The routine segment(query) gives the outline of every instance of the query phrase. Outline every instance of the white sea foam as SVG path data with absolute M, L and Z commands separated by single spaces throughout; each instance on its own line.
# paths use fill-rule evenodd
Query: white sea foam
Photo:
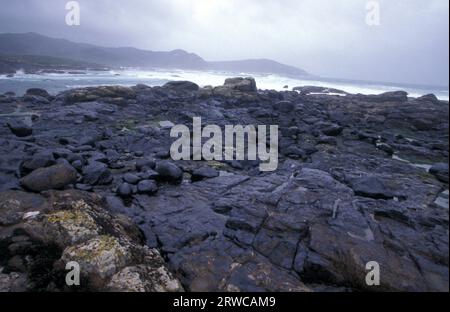
M 124 85 L 129 86 L 141 83 L 152 86 L 161 85 L 171 80 L 186 80 L 194 82 L 201 86 L 215 86 L 222 85 L 225 79 L 234 76 L 251 76 L 255 77 L 259 89 L 270 89 L 279 91 L 288 90 L 298 86 L 317 86 L 338 89 L 354 94 L 379 94 L 390 91 L 403 90 L 409 93 L 410 97 L 418 97 L 432 92 L 441 100 L 449 100 L 449 93 L 448 88 L 418 87 L 407 85 L 392 85 L 376 83 L 352 82 L 316 78 L 312 79 L 300 79 L 271 74 L 257 74 L 202 71 L 172 70 L 162 70 L 144 71 L 128 69 L 124 70 L 98 71 L 88 71 L 83 74 L 56 74 L 52 73 L 36 75 L 32 74 L 26 74 L 22 71 L 18 71 L 12 79 L 5 76 L 0 76 L 0 92 L 13 91 L 19 94 L 31 87 L 41 87 L 55 93 L 69 88 L 108 85 Z

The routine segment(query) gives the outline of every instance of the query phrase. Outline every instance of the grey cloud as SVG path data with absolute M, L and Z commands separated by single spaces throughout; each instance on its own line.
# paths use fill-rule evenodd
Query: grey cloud
M 370 27 L 365 23 L 366 11 L 366 0 L 201 0 L 79 0 L 81 7 L 81 27 L 69 27 L 64 24 L 66 0 L 31 0 L 13 1 L 1 0 L 0 23 L 0 32 L 24 32 L 33 31 L 56 37 L 63 37 L 73 40 L 111 46 L 132 46 L 155 50 L 170 50 L 181 48 L 198 54 L 208 60 L 225 60 L 255 58 L 269 58 L 300 67 L 322 76 L 358 79 L 445 85 L 449 83 L 449 49 L 448 16 L 449 2 L 445 0 L 379 0 L 381 7 L 381 26 Z

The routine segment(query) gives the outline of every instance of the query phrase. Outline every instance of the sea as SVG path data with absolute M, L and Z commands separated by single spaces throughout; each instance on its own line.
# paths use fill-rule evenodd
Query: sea
M 0 74 L 0 94 L 11 91 L 21 96 L 30 88 L 40 88 L 45 89 L 53 95 L 68 89 L 107 85 L 133 86 L 139 84 L 145 84 L 151 86 L 161 86 L 170 81 L 185 80 L 194 82 L 201 86 L 222 86 L 226 78 L 240 76 L 253 76 L 256 80 L 258 89 L 277 90 L 291 90 L 295 87 L 304 86 L 315 86 L 339 89 L 352 94 L 379 94 L 390 91 L 402 90 L 408 92 L 409 96 L 416 97 L 431 93 L 436 95 L 439 99 L 449 101 L 449 88 L 448 87 L 373 82 L 324 78 L 305 78 L 289 77 L 272 74 L 257 74 L 210 71 L 164 70 L 147 71 L 132 69 L 100 71 L 87 71 L 63 73 L 29 74 L 19 71 L 12 78 Z

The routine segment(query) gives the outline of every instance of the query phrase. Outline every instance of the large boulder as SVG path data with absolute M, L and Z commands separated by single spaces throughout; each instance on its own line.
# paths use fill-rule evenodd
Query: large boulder
M 224 86 L 231 89 L 243 92 L 255 92 L 257 91 L 256 82 L 254 78 L 250 77 L 245 78 L 239 77 L 235 77 L 237 78 L 229 78 L 225 80 Z
M 172 89 L 178 91 L 194 92 L 199 90 L 199 86 L 196 84 L 192 82 L 186 81 L 170 81 L 163 86 L 163 88 L 167 88 Z
M 417 98 L 417 101 L 425 102 L 435 104 L 439 104 L 440 102 L 440 100 L 435 96 L 437 95 L 431 94 L 427 94 Z
M 104 200 L 95 194 L 72 190 L 68 191 L 51 191 L 43 195 L 29 195 L 24 197 L 22 192 L 14 192 L 0 193 L 1 203 L 10 203 L 8 207 L 13 205 L 14 209 L 3 209 L 5 204 L 0 205 L 2 214 L 18 214 L 19 218 L 11 218 L 9 224 L 14 224 L 15 231 L 3 231 L 0 237 L 0 256 L 4 270 L 0 274 L 1 290 L 8 291 L 138 291 L 183 291 L 181 284 L 168 270 L 163 259 L 157 250 L 151 249 L 144 245 L 145 240 L 141 232 L 129 219 L 122 215 L 113 215 L 108 212 Z M 80 285 L 67 286 L 66 281 L 66 265 L 70 262 L 76 262 L 81 268 Z
M 26 95 L 33 96 L 37 96 L 45 98 L 47 98 L 47 99 L 51 97 L 49 93 L 46 90 L 38 88 L 31 88 L 26 91 Z
M 75 169 L 69 165 L 56 165 L 45 168 L 40 168 L 34 171 L 20 180 L 21 184 L 26 188 L 32 191 L 39 192 L 52 189 L 61 189 L 70 184 L 76 182 L 77 177 L 77 173 Z

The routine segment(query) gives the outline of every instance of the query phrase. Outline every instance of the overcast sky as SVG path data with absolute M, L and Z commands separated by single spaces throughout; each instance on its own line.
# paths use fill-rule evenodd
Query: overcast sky
M 49 36 L 66 38 L 72 40 L 110 46 L 133 46 L 144 49 L 161 50 L 183 49 L 197 54 L 207 60 L 226 60 L 256 58 L 268 58 L 299 67 L 319 76 L 343 78 L 441 85 L 449 86 L 449 0 L 380 0 L 380 26 L 368 26 L 366 22 L 366 0 L 79 0 L 81 8 L 81 26 L 70 27 L 65 24 L 65 0 L 0 0 L 0 32 L 38 32 Z

